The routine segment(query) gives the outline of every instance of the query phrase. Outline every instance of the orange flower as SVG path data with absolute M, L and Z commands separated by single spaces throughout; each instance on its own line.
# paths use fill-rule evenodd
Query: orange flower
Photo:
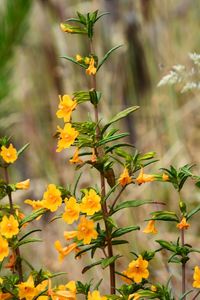
M 75 32 L 70 28 L 71 27 L 67 25 L 69 24 L 65 24 L 61 23 L 60 26 L 60 27 L 63 32 L 71 33 Z
M 77 148 L 74 153 L 73 158 L 68 161 L 71 163 L 83 163 L 83 159 L 82 161 L 79 157 L 79 149 Z
M 91 163 L 92 161 L 93 163 L 97 161 L 97 157 L 95 153 L 95 149 L 92 149 Z
M 77 54 L 76 57 L 76 61 L 78 62 L 80 62 L 84 59 L 83 58 L 81 55 Z
M 141 255 L 140 255 L 137 260 L 133 260 L 130 264 L 129 262 L 128 268 L 125 272 L 127 273 L 125 275 L 131 279 L 133 279 L 136 283 L 140 283 L 144 277 L 146 280 L 149 276 L 149 272 L 147 269 L 148 265 L 148 261 L 144 260 Z
M 70 244 L 70 245 L 63 248 L 59 240 L 58 240 L 56 241 L 55 241 L 54 245 L 56 249 L 59 253 L 59 259 L 61 262 L 64 258 L 66 256 L 71 252 L 77 248 L 77 244 L 75 243 Z
M 16 256 L 14 252 L 9 256 L 9 261 L 5 266 L 5 268 L 10 269 L 12 271 L 14 271 L 16 262 Z
M 77 236 L 77 231 L 64 231 L 64 236 L 66 240 L 69 240 Z
M 9 255 L 9 248 L 7 240 L 5 239 L 0 235 L 0 261 L 4 261 L 2 260 Z
M 58 126 L 59 138 L 58 142 L 58 146 L 56 150 L 56 152 L 60 152 L 64 149 L 68 148 L 72 145 L 79 134 L 79 132 L 75 130 L 70 123 L 66 123 L 63 129 Z
M 144 233 L 148 233 L 157 234 L 158 231 L 157 230 L 155 227 L 155 220 L 150 220 L 147 225 L 145 229 L 143 231 Z
M 181 230 L 184 229 L 188 229 L 190 226 L 189 222 L 188 224 L 185 217 L 183 217 L 180 223 L 177 224 L 177 228 Z
M 0 300 L 2 300 L 13 299 L 13 295 L 9 293 L 6 293 L 0 292 Z
M 155 180 L 155 176 L 153 175 L 144 174 L 144 172 L 143 168 L 141 168 L 139 176 L 136 178 L 136 181 L 139 185 L 143 183 L 150 182 L 154 181 Z
M 64 120 L 64 122 L 69 122 L 71 117 L 72 111 L 76 108 L 77 104 L 77 103 L 74 99 L 74 102 L 69 95 L 65 95 L 61 97 L 59 94 L 59 96 L 60 102 L 58 108 L 59 108 L 57 112 L 56 111 L 56 116 L 59 118 L 63 118 Z
M 200 268 L 197 266 L 195 266 L 193 277 L 194 280 L 193 285 L 194 288 L 200 288 Z
M 97 68 L 94 66 L 95 62 L 93 57 L 91 58 L 90 59 L 90 60 L 88 68 L 86 70 L 86 74 L 89 75 L 95 75 L 96 73 Z
M 132 293 L 134 294 L 130 294 L 128 297 L 128 300 L 137 300 L 141 298 L 139 297 L 141 297 L 139 293 Z
M 10 215 L 8 219 L 8 217 L 4 215 L 0 224 L 0 226 L 1 234 L 7 238 L 11 238 L 19 233 L 19 226 L 18 222 L 14 217 L 13 215 Z
M 99 211 L 100 209 L 101 211 L 101 205 L 100 203 L 101 199 L 99 195 L 97 194 L 95 190 L 92 189 L 88 190 L 90 191 L 86 190 L 85 195 L 82 199 L 82 203 L 80 204 L 81 212 L 86 213 L 88 215 L 94 215 L 94 213 Z
M 23 202 L 32 206 L 33 210 L 37 210 L 41 208 L 44 208 L 43 200 L 39 201 L 41 200 L 35 200 L 27 199 Z
M 65 205 L 65 211 L 62 216 L 62 217 L 66 223 L 71 224 L 75 221 L 78 220 L 80 211 L 80 205 L 76 200 L 74 197 L 70 197 L 68 201 L 67 197 L 65 200 L 66 207 Z
M 169 180 L 169 176 L 167 174 L 163 173 L 162 178 L 163 181 L 168 181 Z
M 19 290 L 19 298 L 22 299 L 31 300 L 35 297 L 37 293 L 36 289 L 34 285 L 33 276 L 32 278 L 31 274 L 26 282 L 21 282 L 21 283 L 17 285 Z
M 56 211 L 57 210 L 60 205 L 61 207 L 62 202 L 61 193 L 56 187 L 54 184 L 49 184 L 46 191 L 43 196 L 43 207 L 48 209 L 52 212 Z
M 5 162 L 8 163 L 13 163 L 17 160 L 18 156 L 17 151 L 13 146 L 11 143 L 8 148 L 4 146 L 1 147 L 1 151 L 0 154 Z
M 125 186 L 133 181 L 132 180 L 132 179 L 129 175 L 128 169 L 126 167 L 123 172 L 120 176 L 118 182 L 119 180 L 120 185 Z
M 20 189 L 24 190 L 29 189 L 30 185 L 30 179 L 27 179 L 27 180 L 20 182 L 16 183 L 15 187 L 18 189 Z
M 97 231 L 94 228 L 94 222 L 91 220 L 87 220 L 84 215 L 82 218 L 81 216 L 80 224 L 79 222 L 77 236 L 78 240 L 83 240 L 83 243 L 86 244 L 90 244 L 90 243 L 92 239 L 96 239 L 98 235 Z
M 89 291 L 88 294 L 88 300 L 105 300 L 108 298 L 105 296 L 101 296 L 98 290 L 95 290 L 92 292 Z

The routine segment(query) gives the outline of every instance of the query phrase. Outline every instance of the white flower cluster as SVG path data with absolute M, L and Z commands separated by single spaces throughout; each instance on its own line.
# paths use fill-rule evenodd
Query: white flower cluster
M 198 77 L 200 72 L 199 66 L 200 68 L 200 54 L 194 53 L 189 53 L 189 57 L 192 61 L 192 62 L 195 66 L 190 69 L 191 70 L 186 70 L 185 66 L 180 64 L 176 65 L 173 66 L 170 72 L 161 79 L 157 85 L 158 87 L 166 85 L 174 85 L 178 83 L 181 83 L 182 87 L 181 89 L 181 93 L 183 93 L 196 89 L 196 90 L 200 90 L 200 81 L 196 81 L 190 80 L 197 75 Z

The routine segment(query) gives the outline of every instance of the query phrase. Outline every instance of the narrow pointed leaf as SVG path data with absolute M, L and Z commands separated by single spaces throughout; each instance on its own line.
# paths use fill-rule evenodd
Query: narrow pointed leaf
M 103 64 L 108 58 L 111 54 L 112 52 L 121 47 L 123 46 L 121 45 L 117 45 L 119 46 L 116 46 L 111 49 L 105 54 L 103 58 L 99 64 L 97 68 L 97 71 L 100 69 Z
M 97 146 L 101 146 L 110 142 L 116 140 L 123 138 L 130 135 L 128 134 L 130 133 L 122 133 L 120 134 L 119 134 L 105 138 L 101 140 L 97 143 Z
M 20 149 L 19 149 L 17 153 L 18 153 L 18 156 L 22 154 L 29 146 L 31 144 L 28 143 L 26 144 Z
M 86 267 L 83 268 L 82 273 L 83 274 L 93 267 L 97 265 L 100 265 L 102 261 L 102 259 L 96 262 L 86 266 Z
M 139 109 L 139 106 L 134 106 L 130 107 L 120 112 L 116 115 L 104 126 L 102 130 L 102 135 L 108 127 L 112 124 L 118 121 L 123 118 L 124 118 L 138 109 Z
M 133 200 L 125 201 L 117 205 L 114 209 L 112 213 L 113 214 L 118 211 L 122 209 L 132 207 L 136 207 L 140 206 L 144 204 L 152 204 L 152 201 L 150 200 L 144 200 L 140 199 L 142 200 Z
M 34 211 L 29 215 L 22 219 L 22 221 L 20 223 L 20 228 L 25 224 L 34 220 L 38 217 L 44 214 L 47 210 L 43 208 L 40 209 L 35 211 Z
M 101 267 L 104 269 L 111 264 L 117 259 L 122 256 L 119 255 L 117 255 L 107 258 L 103 259 L 101 263 Z
M 138 230 L 141 228 L 138 226 L 130 226 L 128 227 L 120 228 L 116 230 L 112 233 L 112 238 L 116 238 L 121 236 L 132 231 Z
M 36 242 L 42 242 L 42 240 L 41 239 L 31 238 L 30 239 L 22 240 L 18 242 L 15 246 L 15 248 L 17 248 L 25 244 Z
M 200 205 L 199 205 L 193 209 L 187 214 L 187 218 L 186 219 L 188 220 L 194 215 L 198 212 L 200 211 Z
M 67 59 L 69 61 L 75 64 L 80 66 L 85 69 L 88 68 L 86 66 L 78 62 L 73 58 L 68 56 L 62 56 L 61 58 Z

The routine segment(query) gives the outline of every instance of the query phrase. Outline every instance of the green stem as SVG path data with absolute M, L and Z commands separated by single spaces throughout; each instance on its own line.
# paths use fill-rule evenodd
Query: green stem
M 17 259 L 16 262 L 15 268 L 18 273 L 20 282 L 24 281 L 23 280 L 23 274 L 21 260 L 20 250 L 18 246 L 16 249 L 13 249 L 14 253 L 15 254 Z M 9 190 L 8 194 L 10 209 L 10 214 L 13 215 L 14 215 L 14 208 L 13 203 L 11 190 L 10 192 Z M 7 186 L 9 183 L 9 179 L 8 168 L 6 167 L 4 169 L 4 173 L 5 179 Z
M 109 228 L 109 224 L 107 220 L 107 218 L 109 215 L 107 206 L 106 201 L 102 201 L 105 199 L 106 193 L 106 187 L 104 173 L 100 171 L 101 190 L 101 194 L 102 204 L 101 204 L 103 216 L 104 224 L 105 224 L 106 238 L 108 250 L 108 257 L 112 257 L 113 256 L 113 252 L 112 241 L 110 232 Z M 109 265 L 110 277 L 110 292 L 111 294 L 115 294 L 115 285 L 116 287 L 115 278 L 115 264 L 114 262 Z M 96 131 L 96 138 L 97 142 L 100 139 L 101 133 L 99 125 L 99 116 L 98 105 L 94 105 L 94 111 L 95 123 L 97 124 Z M 94 88 L 96 90 L 97 86 L 96 79 L 96 75 L 91 75 L 91 84 L 90 88 Z M 100 146 L 99 148 L 95 148 L 95 152 L 98 158 L 101 158 L 104 154 Z M 94 54 L 93 44 L 91 39 L 90 42 L 90 52 Z
M 186 263 L 184 262 L 182 262 L 182 294 L 184 294 L 186 290 Z M 181 231 L 181 243 L 183 247 L 185 243 L 185 236 L 184 227 Z M 185 300 L 186 300 L 186 296 L 182 299 Z

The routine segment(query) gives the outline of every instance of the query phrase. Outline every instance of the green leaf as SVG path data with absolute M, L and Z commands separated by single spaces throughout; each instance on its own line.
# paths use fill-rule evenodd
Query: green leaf
M 97 265 L 100 265 L 102 261 L 102 259 L 98 261 L 84 267 L 82 271 L 82 275 L 83 274 L 93 267 Z
M 99 64 L 97 68 L 97 71 L 100 69 L 103 64 L 108 58 L 111 54 L 112 52 L 121 47 L 123 46 L 121 45 L 117 45 L 119 46 L 116 46 L 111 49 L 105 54 L 103 58 Z
M 17 248 L 25 244 L 36 242 L 42 242 L 42 240 L 41 239 L 31 238 L 30 239 L 22 240 L 17 243 L 16 244 L 14 248 L 16 249 Z
M 126 240 L 112 240 L 112 245 L 117 245 L 130 243 Z
M 28 143 L 26 144 L 22 147 L 22 148 L 17 151 L 18 156 L 19 156 L 28 148 L 30 144 Z
M 120 257 L 122 257 L 120 255 L 116 255 L 108 258 L 103 259 L 101 262 L 101 267 L 104 269 L 114 262 L 114 261 Z
M 97 21 L 102 17 L 106 15 L 110 14 L 110 12 L 106 12 L 101 14 L 96 18 L 95 23 Z
M 47 210 L 43 208 L 42 208 L 40 209 L 39 209 L 35 211 L 34 211 L 29 215 L 22 219 L 22 221 L 20 223 L 20 228 L 25 224 L 34 220 L 38 217 L 44 214 Z
M 40 229 L 34 229 L 28 232 L 23 236 L 18 240 L 21 241 L 28 236 L 33 233 L 38 232 L 43 230 Z
M 171 243 L 164 240 L 156 240 L 156 242 L 160 244 L 161 247 L 162 245 L 162 249 L 163 248 L 176 253 L 176 246 Z
M 119 143 L 121 144 L 116 144 L 111 146 L 107 148 L 106 149 L 105 153 L 107 153 L 111 152 L 115 149 L 122 147 L 130 147 L 134 148 L 136 147 L 131 144 L 127 143 Z
M 112 124 L 127 116 L 131 113 L 137 110 L 138 108 L 139 110 L 139 106 L 134 106 L 130 107 L 120 112 L 116 115 L 104 126 L 102 130 L 102 135 L 108 127 Z
M 184 300 L 186 295 L 187 295 L 194 291 L 195 290 L 188 290 L 190 291 L 186 291 L 178 300 Z
M 133 231 L 138 230 L 141 228 L 138 226 L 130 226 L 128 227 L 120 228 L 116 230 L 112 233 L 112 238 L 116 238 L 121 236 L 127 233 Z
M 130 135 L 128 134 L 130 133 L 122 133 L 120 134 L 119 134 L 109 137 L 103 139 L 99 141 L 96 145 L 98 147 L 110 142 L 116 140 L 123 138 Z
M 199 205 L 193 209 L 189 212 L 188 213 L 186 219 L 188 220 L 194 215 L 198 212 L 200 211 L 200 205 Z
M 156 220 L 169 221 L 173 221 L 178 223 L 179 221 L 179 220 L 175 212 L 167 211 L 158 211 L 150 213 L 153 215 L 151 219 L 147 219 L 150 220 Z
M 82 68 L 87 69 L 87 67 L 85 65 L 78 62 L 73 58 L 68 56 L 62 56 L 61 58 L 67 59 L 68 61 L 72 62 L 77 65 L 81 66 Z
M 112 213 L 113 214 L 118 211 L 125 208 L 134 207 L 138 207 L 145 204 L 152 204 L 152 201 L 150 200 L 144 200 L 140 199 L 142 200 L 131 200 L 125 201 L 117 205 L 114 209 Z

